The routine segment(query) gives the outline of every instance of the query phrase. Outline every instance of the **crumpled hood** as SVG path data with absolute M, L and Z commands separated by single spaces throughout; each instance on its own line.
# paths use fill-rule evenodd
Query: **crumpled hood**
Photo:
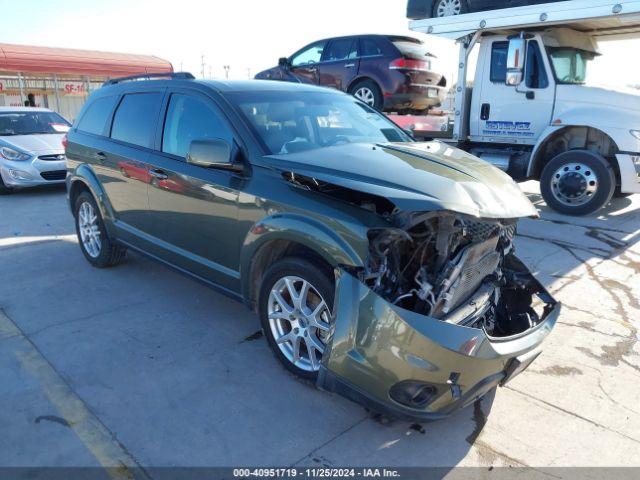
M 354 190 L 385 197 L 403 211 L 408 212 L 447 210 L 482 218 L 515 218 L 538 216 L 537 210 L 508 175 L 489 164 L 461 150 L 437 141 L 422 143 L 350 144 L 291 154 L 270 156 L 274 165 L 281 170 L 310 177 Z
M 34 135 L 0 136 L 0 143 L 10 147 L 12 146 L 26 152 L 41 153 L 39 152 L 64 153 L 62 142 L 64 134 L 36 134 Z
M 556 96 L 557 104 L 555 116 L 563 115 L 562 113 L 573 106 L 590 106 L 594 107 L 601 106 L 624 110 L 633 112 L 640 118 L 640 91 L 633 89 L 616 89 L 596 86 L 574 85 L 558 85 Z

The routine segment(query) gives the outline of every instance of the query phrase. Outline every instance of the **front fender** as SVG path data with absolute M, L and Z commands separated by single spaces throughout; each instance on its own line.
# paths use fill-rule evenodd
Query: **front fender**
M 309 248 L 321 256 L 332 266 L 344 265 L 356 267 L 363 267 L 363 260 L 368 250 L 368 243 L 364 226 L 360 240 L 355 240 L 351 243 L 347 242 L 339 233 L 315 219 L 292 213 L 283 213 L 264 218 L 252 226 L 243 243 L 240 266 L 243 298 L 247 299 L 251 290 L 251 270 L 254 258 L 262 247 L 273 241 L 281 240 L 298 243 Z

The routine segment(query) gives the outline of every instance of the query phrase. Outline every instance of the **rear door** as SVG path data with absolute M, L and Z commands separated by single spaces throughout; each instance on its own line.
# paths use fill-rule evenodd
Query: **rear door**
M 169 91 L 163 107 L 164 115 L 164 124 L 160 126 L 156 136 L 156 150 L 151 154 L 152 176 L 149 191 L 150 216 L 152 220 L 152 226 L 149 232 L 153 239 L 152 250 L 156 255 L 199 276 L 231 290 L 237 290 L 239 274 L 240 233 L 238 229 L 238 190 L 245 180 L 233 172 L 196 166 L 186 162 L 186 157 L 191 141 L 218 138 L 224 139 L 234 145 L 234 133 L 225 116 L 211 97 L 194 90 L 176 88 Z
M 319 84 L 319 73 L 318 64 L 320 63 L 327 41 L 319 41 L 304 48 L 293 55 L 290 59 L 290 74 L 302 83 L 315 84 Z
M 115 216 L 115 224 L 118 229 L 118 237 L 136 244 L 139 233 L 148 229 L 148 197 L 147 190 L 149 179 L 148 173 L 149 167 L 148 160 L 163 98 L 163 90 L 134 91 L 120 97 L 110 125 L 107 129 L 110 139 L 104 138 L 94 144 L 92 155 L 94 162 L 94 169 L 106 194 Z
M 358 57 L 358 38 L 342 38 L 330 40 L 327 46 L 324 50 L 319 69 L 319 81 L 320 85 L 337 89 L 342 91 L 346 91 L 352 80 L 357 76 L 360 60 Z

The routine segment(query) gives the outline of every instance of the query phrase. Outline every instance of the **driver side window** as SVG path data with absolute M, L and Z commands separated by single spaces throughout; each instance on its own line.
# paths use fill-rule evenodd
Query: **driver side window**
M 323 42 L 318 42 L 306 48 L 294 56 L 291 61 L 291 64 L 293 67 L 318 63 L 322 56 L 326 42 L 322 41 Z

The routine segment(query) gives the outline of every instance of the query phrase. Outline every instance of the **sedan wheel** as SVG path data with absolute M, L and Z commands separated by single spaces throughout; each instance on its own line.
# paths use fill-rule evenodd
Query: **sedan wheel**
M 297 276 L 285 276 L 275 283 L 270 292 L 268 302 L 268 316 L 270 332 L 284 357 L 295 366 L 307 372 L 318 372 L 325 348 L 331 317 L 328 305 L 319 292 L 309 281 Z

